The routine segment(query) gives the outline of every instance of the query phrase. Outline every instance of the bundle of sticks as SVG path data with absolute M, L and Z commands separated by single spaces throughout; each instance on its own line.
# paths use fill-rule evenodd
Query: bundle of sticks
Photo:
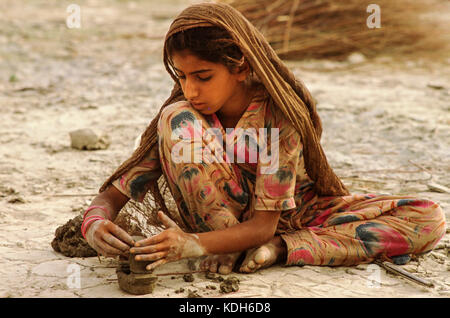
M 380 54 L 403 54 L 427 51 L 431 52 L 441 48 L 444 41 L 440 38 L 442 26 L 436 21 L 432 19 L 426 19 L 427 13 L 439 10 L 440 4 L 444 5 L 443 0 L 425 0 L 421 1 L 413 0 L 375 0 L 377 7 L 370 5 L 374 1 L 356 0 L 337 1 L 329 0 L 219 0 L 236 8 L 260 30 L 281 58 L 288 59 L 323 58 L 343 59 L 353 52 L 358 51 L 368 57 L 373 57 Z

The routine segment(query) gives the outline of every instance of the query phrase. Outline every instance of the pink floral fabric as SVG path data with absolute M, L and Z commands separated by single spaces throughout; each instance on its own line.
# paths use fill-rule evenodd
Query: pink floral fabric
M 314 192 L 313 183 L 305 171 L 301 138 L 294 128 L 279 110 L 262 93 L 255 96 L 234 129 L 225 129 L 216 115 L 204 115 L 195 110 L 188 102 L 183 101 L 168 106 L 163 110 L 158 125 L 159 144 L 152 149 L 144 160 L 112 184 L 123 193 L 134 200 L 142 201 L 148 189 L 148 181 L 164 173 L 179 212 L 178 221 L 182 221 L 191 232 L 202 232 L 226 228 L 250 218 L 254 210 L 273 211 L 282 211 L 277 232 L 283 239 L 288 250 L 287 265 L 349 265 L 372 261 L 377 258 L 393 260 L 397 257 L 430 251 L 445 233 L 445 217 L 439 206 L 431 201 L 409 197 L 369 194 L 357 194 L 340 197 L 320 197 Z M 271 173 L 261 173 L 272 166 Z M 276 130 L 279 138 L 271 138 Z M 272 155 L 272 161 L 266 160 L 268 154 Z

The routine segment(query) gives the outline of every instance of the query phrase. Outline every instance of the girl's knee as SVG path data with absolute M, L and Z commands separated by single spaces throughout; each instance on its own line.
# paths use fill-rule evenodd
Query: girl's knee
M 165 133 L 165 132 L 174 130 L 179 127 L 190 122 L 194 122 L 196 120 L 200 120 L 199 114 L 188 102 L 184 101 L 180 101 L 167 106 L 161 111 L 161 114 L 157 124 L 158 132 Z
M 419 232 L 422 238 L 423 247 L 421 248 L 421 252 L 427 252 L 433 249 L 446 233 L 446 218 L 444 213 L 440 206 L 436 203 L 428 200 L 420 200 L 422 206 L 427 208 L 423 212 L 423 217 L 416 220 L 416 224 L 415 231 Z
M 445 229 L 446 218 L 444 213 L 440 205 L 432 201 L 428 200 L 420 200 L 425 208 L 425 218 L 430 220 L 436 227 L 442 227 Z

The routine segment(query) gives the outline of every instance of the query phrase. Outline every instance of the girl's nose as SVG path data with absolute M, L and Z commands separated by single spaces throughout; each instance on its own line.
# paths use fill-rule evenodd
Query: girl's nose
M 184 90 L 183 88 L 184 94 L 186 99 L 191 100 L 192 100 L 198 97 L 199 94 L 198 89 L 195 84 L 191 81 L 187 79 L 186 80 L 184 84 Z

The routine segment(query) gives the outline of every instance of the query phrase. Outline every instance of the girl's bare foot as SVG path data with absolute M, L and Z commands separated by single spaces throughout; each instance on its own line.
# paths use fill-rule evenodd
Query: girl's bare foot
M 272 240 L 265 244 L 259 247 L 254 249 L 248 250 L 245 258 L 240 268 L 240 272 L 249 273 L 253 273 L 259 269 L 268 267 L 277 262 L 279 262 L 285 259 L 287 251 L 283 241 L 280 236 L 275 236 Z
M 202 270 L 206 270 L 213 273 L 219 273 L 225 275 L 231 273 L 235 264 L 241 253 L 240 251 L 236 253 L 227 254 L 221 255 L 214 255 L 208 256 L 201 262 L 200 267 Z

